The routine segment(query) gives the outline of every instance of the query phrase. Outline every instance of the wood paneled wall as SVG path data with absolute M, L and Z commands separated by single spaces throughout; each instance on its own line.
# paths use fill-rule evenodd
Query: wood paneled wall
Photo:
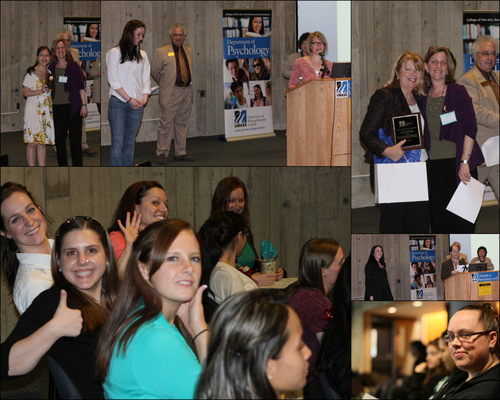
M 371 248 L 375 245 L 379 245 L 383 247 L 389 283 L 393 296 L 395 300 L 411 300 L 411 296 L 409 288 L 410 284 L 410 274 L 409 235 L 395 235 L 367 234 L 359 235 L 353 234 L 351 239 L 352 255 L 351 298 L 354 300 L 364 300 L 365 286 L 365 278 L 364 269 L 369 257 Z M 441 279 L 441 264 L 449 253 L 449 236 L 442 234 L 436 235 L 436 278 L 438 285 L 437 295 L 439 300 L 444 300 L 444 284 Z
M 11 167 L 2 169 L 2 183 L 12 181 L 24 184 L 32 193 L 52 221 L 49 227 L 49 237 L 53 237 L 59 225 L 68 217 L 76 215 L 89 215 L 103 223 L 106 227 L 110 225 L 113 213 L 125 189 L 132 183 L 142 180 L 156 180 L 164 186 L 169 200 L 169 217 L 186 219 L 198 230 L 209 215 L 212 195 L 219 181 L 227 176 L 238 176 L 245 184 L 249 193 L 252 229 L 257 247 L 260 253 L 260 242 L 268 238 L 277 248 L 281 262 L 290 276 L 297 276 L 299 254 L 304 243 L 312 237 L 330 237 L 339 241 L 346 255 L 350 253 L 350 169 L 337 167 L 312 168 L 296 167 L 239 167 L 199 168 L 193 167 L 121 168 L 105 167 L 79 168 L 49 167 L 45 168 Z M 2 341 L 11 329 L 15 320 L 11 297 L 2 282 L 1 329 Z
M 25 101 L 23 97 L 23 89 L 22 85 L 27 68 L 36 62 L 36 49 L 44 44 L 50 48 L 57 34 L 62 28 L 64 17 L 74 16 L 85 17 L 100 17 L 101 1 L 5 1 L 1 0 L 1 80 L 2 84 L 1 97 L 1 132 L 23 131 L 23 120 Z M 16 114 L 16 103 L 19 103 L 20 109 Z M 17 89 L 18 95 L 14 94 Z
M 151 61 L 156 48 L 171 42 L 167 32 L 173 23 L 180 22 L 186 26 L 188 33 L 185 43 L 193 48 L 193 106 L 190 120 L 189 137 L 220 135 L 224 134 L 223 91 L 223 76 L 222 13 L 223 9 L 239 8 L 250 9 L 272 9 L 272 37 L 271 42 L 272 60 L 271 77 L 273 84 L 273 111 L 274 129 L 286 129 L 286 106 L 284 94 L 288 80 L 281 78 L 281 65 L 295 48 L 295 1 L 133 1 L 102 1 L 102 54 L 103 64 L 102 76 L 106 77 L 105 54 L 110 48 L 117 45 L 125 25 L 131 19 L 139 19 L 146 24 L 146 34 L 141 48 L 146 51 Z M 152 96 L 146 108 L 137 141 L 149 141 L 156 140 L 158 123 L 160 112 L 157 96 Z M 102 144 L 110 144 L 110 135 L 107 111 L 109 86 L 103 83 L 102 92 L 103 116 L 102 120 Z M 206 90 L 206 97 L 201 99 L 199 91 Z M 151 78 L 152 87 L 158 84 Z
M 193 47 L 194 55 L 193 87 L 194 93 L 194 104 L 191 116 L 189 136 L 203 136 L 220 135 L 224 133 L 223 101 L 222 22 L 222 9 L 272 9 L 272 53 L 273 109 L 274 129 L 286 129 L 286 106 L 284 93 L 287 88 L 287 81 L 281 77 L 281 66 L 295 49 L 296 38 L 295 25 L 295 1 L 94 1 L 1 1 L 1 51 L 2 67 L 1 74 L 2 86 L 1 103 L 2 113 L 14 113 L 1 116 L 1 132 L 21 131 L 23 127 L 23 117 L 25 101 L 22 97 L 22 84 L 27 67 L 36 61 L 36 49 L 43 44 L 50 46 L 54 37 L 61 28 L 64 16 L 101 16 L 102 58 L 102 77 L 106 76 L 105 53 L 118 43 L 125 24 L 131 19 L 140 19 L 146 24 L 146 33 L 142 47 L 151 59 L 155 49 L 169 43 L 168 30 L 171 24 L 180 22 L 186 25 L 189 34 L 185 44 Z M 137 141 L 156 140 L 159 113 L 158 98 L 154 95 L 146 108 Z M 102 134 L 103 144 L 110 144 L 109 124 L 107 118 L 107 109 L 109 88 L 104 77 L 102 88 Z M 199 92 L 206 90 L 206 97 L 201 99 Z M 20 104 L 20 110 L 16 113 L 16 103 Z M 152 86 L 157 85 L 152 78 Z M 17 88 L 18 94 L 13 94 Z
M 352 101 L 352 193 L 352 208 L 374 206 L 374 196 L 371 191 L 369 181 L 369 164 L 364 162 L 364 150 L 359 141 L 359 130 L 372 94 L 388 80 L 393 63 L 402 52 L 409 50 L 416 52 L 423 57 L 431 45 L 447 46 L 455 55 L 458 63 L 456 74 L 458 78 L 463 72 L 462 26 L 463 10 L 498 10 L 498 1 L 353 1 L 351 9 Z

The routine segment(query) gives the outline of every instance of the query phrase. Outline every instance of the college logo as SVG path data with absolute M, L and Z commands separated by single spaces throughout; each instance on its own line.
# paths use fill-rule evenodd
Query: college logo
M 247 110 L 236 110 L 234 113 L 234 127 L 243 127 L 247 126 Z
M 424 295 L 423 297 L 423 290 L 417 290 L 416 292 L 417 296 L 417 299 L 423 299 Z
M 339 98 L 346 98 L 351 97 L 351 81 L 349 80 L 338 80 L 340 81 L 336 81 L 336 97 Z

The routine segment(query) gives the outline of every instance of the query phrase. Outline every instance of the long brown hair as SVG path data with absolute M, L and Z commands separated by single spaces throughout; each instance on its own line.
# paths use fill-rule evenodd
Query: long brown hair
M 118 343 L 116 352 L 125 354 L 127 346 L 141 325 L 153 319 L 162 312 L 162 300 L 155 288 L 144 279 L 139 269 L 139 262 L 149 266 L 149 277 L 153 276 L 163 263 L 168 250 L 176 238 L 182 231 L 187 230 L 197 236 L 190 224 L 181 220 L 175 219 L 173 220 L 159 221 L 149 225 L 140 232 L 133 246 L 132 252 L 127 265 L 119 296 L 115 306 L 100 336 L 97 353 L 96 370 L 96 380 L 104 382 L 115 347 Z
M 82 313 L 84 323 L 83 330 L 93 331 L 104 325 L 113 307 L 117 297 L 119 281 L 116 265 L 116 261 L 110 239 L 104 227 L 97 221 L 90 217 L 76 216 L 65 221 L 58 229 L 56 233 L 54 245 L 52 251 L 52 256 L 51 269 L 55 287 L 66 290 L 68 297 L 68 304 L 80 310 Z M 56 260 L 60 258 L 62 246 L 64 238 L 69 232 L 79 230 L 86 230 L 86 229 L 94 231 L 98 235 L 106 255 L 107 261 L 106 269 L 102 278 L 101 303 L 99 303 L 66 280 L 59 267 Z
M 212 217 L 224 211 L 228 211 L 228 206 L 230 198 L 231 193 L 238 188 L 242 189 L 244 194 L 245 206 L 242 214 L 246 221 L 247 225 L 250 225 L 248 193 L 244 183 L 240 179 L 236 177 L 226 177 L 219 182 L 215 190 L 212 200 L 210 216 Z

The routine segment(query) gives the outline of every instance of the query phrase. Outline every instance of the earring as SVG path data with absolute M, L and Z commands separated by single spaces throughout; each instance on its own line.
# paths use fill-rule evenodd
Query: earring
M 59 268 L 59 272 L 63 273 L 62 272 L 62 270 L 60 266 Z
M 267 376 L 268 380 L 272 380 L 273 378 L 272 374 L 271 376 L 269 375 L 267 375 Z
M 106 269 L 109 273 L 110 267 L 109 261 L 108 260 L 106 263 Z

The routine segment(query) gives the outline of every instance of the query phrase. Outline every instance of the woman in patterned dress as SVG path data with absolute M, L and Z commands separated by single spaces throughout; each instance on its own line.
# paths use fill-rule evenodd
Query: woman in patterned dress
M 23 82 L 23 95 L 27 99 L 24 116 L 24 135 L 23 140 L 27 145 L 27 158 L 29 166 L 35 166 L 38 158 L 38 166 L 45 166 L 46 154 L 46 149 L 45 145 L 54 145 L 54 131 L 52 101 L 50 94 L 50 90 L 45 81 L 47 72 L 47 66 L 50 60 L 50 52 L 49 48 L 45 46 L 40 46 L 37 51 L 37 60 L 35 64 L 27 69 L 27 73 Z

